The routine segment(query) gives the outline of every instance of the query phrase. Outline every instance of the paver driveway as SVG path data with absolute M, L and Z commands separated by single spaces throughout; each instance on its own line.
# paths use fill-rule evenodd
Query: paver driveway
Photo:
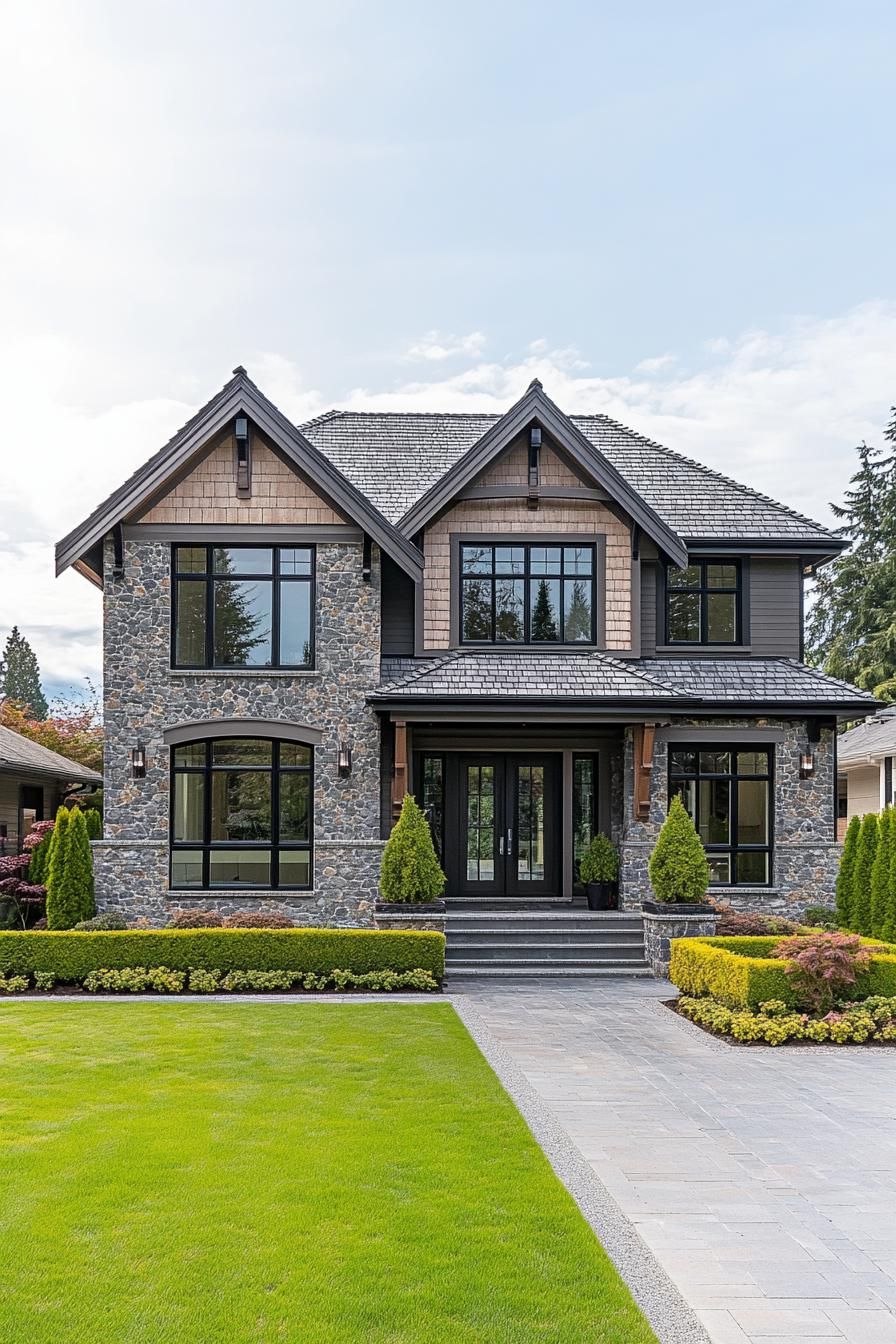
M 451 985 L 449 990 L 477 1013 L 603 1182 L 704 1323 L 715 1344 L 744 1344 L 748 1341 L 848 1341 L 853 1344 L 896 1344 L 896 1051 L 884 1049 L 803 1050 L 725 1047 L 671 1016 L 658 1000 L 673 994 L 668 986 L 631 980 L 569 983 L 546 981 Z

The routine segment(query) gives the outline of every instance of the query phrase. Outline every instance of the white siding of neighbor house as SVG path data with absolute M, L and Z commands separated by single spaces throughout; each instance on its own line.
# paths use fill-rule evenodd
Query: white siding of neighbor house
M 871 765 L 851 769 L 846 772 L 847 786 L 847 815 L 850 820 L 855 815 L 861 816 L 870 812 L 878 812 L 882 805 L 882 767 Z

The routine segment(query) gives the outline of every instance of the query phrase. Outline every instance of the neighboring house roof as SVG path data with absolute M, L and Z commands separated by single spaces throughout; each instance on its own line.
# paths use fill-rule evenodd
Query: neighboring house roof
M 0 726 L 0 772 L 43 775 L 72 783 L 82 783 L 103 784 L 102 774 L 69 759 L 23 736 L 4 726 Z
M 674 533 L 688 541 L 740 540 L 806 543 L 837 552 L 847 544 L 826 528 L 766 496 L 657 443 L 603 415 L 572 415 L 568 419 Z M 395 523 L 402 519 L 502 417 L 496 415 L 449 413 L 344 412 L 333 410 L 302 426 L 304 434 Z
M 84 522 L 59 542 L 56 549 L 56 574 L 78 562 L 117 524 L 157 498 L 212 436 L 220 432 L 238 414 L 246 414 L 282 453 L 344 515 L 359 525 L 412 577 L 420 577 L 423 561 L 416 547 L 383 516 L 375 505 L 266 398 L 240 366 L 225 386 L 172 439 L 97 508 Z
M 838 740 L 838 768 L 845 769 L 861 765 L 878 764 L 886 757 L 896 755 L 896 707 L 885 710 L 845 733 Z
M 581 702 L 583 706 L 602 699 L 648 704 L 690 713 L 731 705 L 746 705 L 755 713 L 757 708 L 799 710 L 804 714 L 864 713 L 875 700 L 869 695 L 788 658 L 719 658 L 619 660 L 602 653 L 568 653 L 456 651 L 433 659 L 383 661 L 383 683 L 369 699 L 380 704 L 457 701 Z

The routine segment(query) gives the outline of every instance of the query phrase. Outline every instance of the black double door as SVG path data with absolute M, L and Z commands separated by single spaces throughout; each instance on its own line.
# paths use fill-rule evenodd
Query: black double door
M 484 896 L 556 896 L 561 894 L 560 814 L 560 761 L 558 756 L 509 753 L 456 756 L 452 772 L 454 805 L 447 808 L 445 858 L 450 893 Z

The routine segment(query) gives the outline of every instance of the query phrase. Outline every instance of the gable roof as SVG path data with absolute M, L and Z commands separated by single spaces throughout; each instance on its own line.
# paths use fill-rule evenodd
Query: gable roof
M 573 415 L 566 418 L 673 532 L 687 541 L 750 542 L 804 545 L 834 556 L 848 544 L 830 530 L 769 497 L 649 439 L 604 415 Z M 364 492 L 391 521 L 398 523 L 503 417 L 481 413 L 349 412 L 333 410 L 303 425 L 303 432 Z
M 78 561 L 114 527 L 142 505 L 149 503 L 201 448 L 238 414 L 244 413 L 299 470 L 306 475 L 337 510 L 354 521 L 412 577 L 420 577 L 423 561 L 417 549 L 335 465 L 261 393 L 241 366 L 223 388 L 159 451 L 56 546 L 56 574 Z
M 103 778 L 100 773 L 73 761 L 23 736 L 4 726 L 0 726 L 0 772 L 17 772 L 42 775 L 70 782 L 102 784 Z
M 884 710 L 844 734 L 838 740 L 838 765 L 843 768 L 864 764 L 880 763 L 887 756 L 896 755 L 896 706 Z

